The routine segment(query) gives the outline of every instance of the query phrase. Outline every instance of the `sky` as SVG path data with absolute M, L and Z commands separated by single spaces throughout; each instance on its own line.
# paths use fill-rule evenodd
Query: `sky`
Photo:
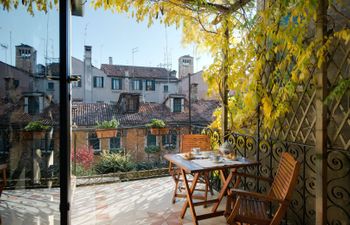
M 198 53 L 194 45 L 184 46 L 181 43 L 182 31 L 173 27 L 167 27 L 157 23 L 148 28 L 146 22 L 137 23 L 134 18 L 130 18 L 124 14 L 114 14 L 109 11 L 105 11 L 101 9 L 95 10 L 87 4 L 84 10 L 84 16 L 80 17 L 72 16 L 71 27 L 71 51 L 73 56 L 79 59 L 83 59 L 84 53 L 84 45 L 92 45 L 92 61 L 93 65 L 99 68 L 101 63 L 108 63 L 108 58 L 113 57 L 113 64 L 143 66 L 153 66 L 155 67 L 166 64 L 173 70 L 178 70 L 178 57 L 188 54 L 195 57 L 194 66 L 195 72 L 210 64 L 211 60 L 210 56 L 202 52 Z M 35 12 L 35 16 L 31 16 L 22 8 L 19 10 L 13 10 L 9 12 L 4 11 L 0 11 L 0 60 L 15 65 L 15 46 L 21 43 L 27 44 L 32 46 L 38 51 L 37 62 L 44 64 L 46 54 L 49 61 L 53 58 L 58 58 L 59 49 L 58 44 L 58 11 L 52 10 L 47 14 L 40 12 Z

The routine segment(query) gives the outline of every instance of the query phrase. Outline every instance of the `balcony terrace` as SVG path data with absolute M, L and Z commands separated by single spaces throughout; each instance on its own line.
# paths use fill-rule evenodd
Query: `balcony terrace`
M 163 225 L 192 224 L 191 214 L 188 211 L 183 221 L 179 220 L 179 216 L 184 200 L 180 200 L 175 204 L 171 203 L 172 194 L 174 183 L 171 177 L 157 178 L 107 184 L 77 187 L 74 192 L 72 214 L 72 224 L 77 225 L 101 225 L 114 224 L 133 225 L 142 224 Z M 53 188 L 51 189 L 42 189 L 10 190 L 4 191 L 0 205 L 1 219 L 3 224 L 22 225 L 50 225 L 59 224 L 59 189 Z M 226 224 L 225 217 L 218 217 L 201 221 L 200 224 L 207 225 L 217 225 Z M 206 208 L 198 207 L 199 213 L 209 211 L 210 207 Z M 221 208 L 225 205 L 223 201 Z

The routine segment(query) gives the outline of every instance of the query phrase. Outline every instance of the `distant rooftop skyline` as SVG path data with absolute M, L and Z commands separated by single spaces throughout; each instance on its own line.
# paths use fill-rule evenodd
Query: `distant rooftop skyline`
M 178 71 L 178 58 L 184 55 L 190 55 L 194 57 L 194 72 L 201 70 L 203 66 L 207 66 L 212 62 L 208 54 L 196 54 L 194 46 L 183 47 L 181 43 L 181 30 L 174 27 L 166 27 L 158 22 L 149 28 L 145 22 L 138 23 L 133 19 L 124 14 L 114 14 L 109 11 L 105 11 L 102 9 L 95 10 L 87 5 L 85 8 L 84 17 L 72 17 L 71 36 L 71 56 L 84 60 L 84 45 L 88 45 L 92 46 L 92 62 L 95 67 L 100 68 L 100 64 L 109 64 L 109 57 L 113 57 L 113 64 L 124 65 L 146 66 L 159 67 L 168 67 L 164 64 L 172 64 L 171 69 Z M 37 51 L 37 63 L 45 64 L 45 54 L 50 58 L 57 58 L 59 53 L 58 42 L 58 13 L 55 9 L 47 14 L 40 12 L 36 12 L 34 17 L 29 15 L 20 5 L 20 10 L 13 10 L 8 13 L 4 10 L 0 15 L 0 21 L 7 21 L 0 23 L 0 61 L 15 65 L 15 46 L 23 43 L 34 47 Z

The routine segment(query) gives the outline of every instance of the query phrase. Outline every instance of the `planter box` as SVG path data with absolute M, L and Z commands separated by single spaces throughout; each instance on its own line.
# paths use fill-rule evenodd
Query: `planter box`
M 169 133 L 169 128 L 151 128 L 150 131 L 152 135 L 154 135 L 159 136 L 164 135 Z
M 44 131 L 34 131 L 33 134 L 33 138 L 36 139 L 45 139 L 45 136 L 46 132 Z
M 97 137 L 100 138 L 109 138 L 116 137 L 117 135 L 117 129 L 97 129 L 96 132 Z
M 24 140 L 32 140 L 33 138 L 33 133 L 28 131 L 23 131 L 22 130 L 21 135 Z
M 22 131 L 21 134 L 24 140 L 42 139 L 46 138 L 45 137 L 46 132 L 44 131 Z

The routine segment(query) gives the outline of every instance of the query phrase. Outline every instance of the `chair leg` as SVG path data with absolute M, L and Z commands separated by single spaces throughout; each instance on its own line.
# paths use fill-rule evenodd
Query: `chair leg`
M 238 213 L 240 207 L 241 201 L 240 202 L 240 197 L 238 197 L 235 202 L 233 209 L 231 213 L 227 219 L 227 223 L 231 225 L 236 224 L 234 221 L 234 220 Z

